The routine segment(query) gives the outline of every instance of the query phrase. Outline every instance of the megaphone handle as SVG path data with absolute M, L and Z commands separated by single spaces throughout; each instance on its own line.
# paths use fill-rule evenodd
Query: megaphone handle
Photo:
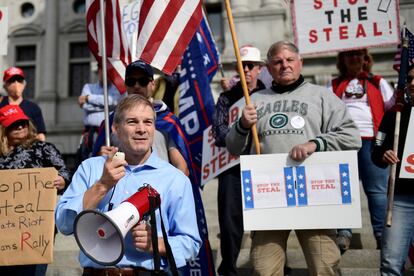
M 151 231 L 151 235 L 153 251 L 154 266 L 154 270 L 157 272 L 155 273 L 160 272 L 160 256 L 158 246 L 158 240 L 157 233 L 156 220 L 155 211 L 156 207 L 155 202 L 155 198 L 151 196 L 148 196 L 149 203 L 150 209 L 150 214 L 151 220 L 150 218 Z

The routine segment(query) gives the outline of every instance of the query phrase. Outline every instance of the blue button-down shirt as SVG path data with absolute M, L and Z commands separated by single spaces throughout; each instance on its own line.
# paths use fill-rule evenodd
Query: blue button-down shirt
M 191 184 L 188 178 L 180 171 L 161 159 L 153 152 L 143 165 L 132 169 L 127 165 L 126 170 L 126 175 L 116 184 L 115 188 L 111 189 L 98 205 L 97 209 L 102 212 L 107 212 L 109 203 L 113 203 L 115 208 L 126 199 L 132 195 L 147 182 L 160 193 L 162 215 L 168 238 L 177 266 L 182 268 L 190 258 L 197 256 L 201 243 L 196 220 L 195 208 Z M 100 156 L 87 159 L 80 165 L 73 177 L 72 182 L 59 201 L 56 210 L 56 224 L 59 230 L 66 235 L 72 234 L 75 217 L 83 210 L 83 194 L 102 176 L 105 157 Z M 152 253 L 137 251 L 133 244 L 131 232 L 125 237 L 125 255 L 117 265 L 118 267 L 137 266 L 154 270 Z M 94 267 L 98 268 L 103 266 L 93 262 L 80 251 L 79 261 L 82 267 Z M 162 237 L 159 213 L 157 209 L 157 224 L 158 236 Z M 166 267 L 166 262 L 163 258 L 161 266 Z

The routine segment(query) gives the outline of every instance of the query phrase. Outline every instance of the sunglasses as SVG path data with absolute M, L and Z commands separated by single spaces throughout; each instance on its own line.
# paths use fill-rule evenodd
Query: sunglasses
M 364 93 L 353 93 L 345 92 L 345 96 L 348 98 L 352 98 L 353 97 L 359 99 L 363 97 L 364 95 Z
M 242 62 L 242 64 L 243 70 L 247 65 L 247 67 L 249 71 L 253 69 L 256 65 L 255 63 L 251 62 Z
M 22 83 L 24 82 L 24 78 L 21 76 L 14 76 L 10 78 L 7 82 L 8 83 L 13 83 L 17 81 L 17 82 Z
M 24 128 L 28 127 L 29 123 L 28 121 L 24 120 L 21 120 L 17 121 L 13 123 L 9 126 L 8 125 L 7 130 L 15 130 L 20 128 L 20 127 Z
M 141 77 L 139 78 L 127 78 L 125 81 L 126 86 L 131 87 L 135 86 L 137 82 L 142 87 L 146 87 L 149 83 L 151 80 L 150 78 L 146 77 Z

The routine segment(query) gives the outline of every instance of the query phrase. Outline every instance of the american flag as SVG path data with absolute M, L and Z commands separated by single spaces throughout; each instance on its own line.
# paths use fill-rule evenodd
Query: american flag
M 406 37 L 408 41 L 408 57 L 409 65 L 413 64 L 414 62 L 414 36 L 407 28 L 406 31 Z M 401 63 L 401 52 L 402 54 L 401 43 L 400 45 L 399 43 L 397 52 L 394 58 L 394 63 L 393 68 L 398 72 L 399 72 Z
M 117 88 L 120 93 L 124 93 L 126 90 L 124 84 L 125 67 L 132 61 L 132 57 L 127 38 L 122 26 L 122 16 L 121 14 L 118 0 L 109 0 L 105 2 L 105 28 L 106 40 L 107 66 L 108 76 L 111 81 Z M 98 62 L 102 63 L 102 47 L 101 43 L 102 39 L 102 27 L 100 19 L 100 0 L 90 0 L 86 2 L 87 6 L 86 19 L 87 30 L 88 46 Z
M 168 75 L 172 74 L 180 62 L 185 50 L 196 31 L 202 18 L 202 5 L 201 0 L 173 0 L 167 1 L 143 0 L 139 19 L 138 40 L 136 52 L 136 57 L 150 64 L 154 67 L 159 69 Z
M 105 3 L 105 25 L 108 77 L 121 93 L 125 92 L 124 81 L 125 70 L 127 65 L 132 61 L 140 59 L 169 75 L 173 73 L 179 63 L 184 52 L 199 25 L 202 18 L 202 7 L 201 0 L 174 0 L 166 1 L 142 0 L 139 11 L 139 24 L 137 29 L 138 35 L 137 41 L 130 41 L 123 26 L 123 20 L 118 0 L 107 0 Z M 86 17 L 88 44 L 91 51 L 98 62 L 101 62 L 102 57 L 101 35 L 102 37 L 102 27 L 100 23 L 100 9 L 99 0 L 88 0 L 86 4 L 87 9 Z

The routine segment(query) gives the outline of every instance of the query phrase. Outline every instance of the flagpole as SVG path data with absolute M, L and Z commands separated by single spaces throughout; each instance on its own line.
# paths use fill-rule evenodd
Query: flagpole
M 404 53 L 408 48 L 408 41 L 406 37 L 406 28 L 405 23 L 402 30 L 401 53 L 401 59 L 399 76 L 397 88 L 397 93 L 401 93 L 405 88 L 406 84 L 407 70 L 408 57 Z M 397 163 L 391 165 L 390 169 L 390 173 L 388 187 L 387 213 L 386 216 L 386 226 L 391 228 L 392 222 L 392 211 L 394 203 L 394 195 Z M 398 108 L 396 112 L 394 136 L 393 151 L 398 154 L 398 148 L 400 128 L 401 112 Z
M 101 42 L 102 48 L 102 54 L 101 52 L 102 57 L 101 64 L 102 68 L 104 99 L 104 117 L 105 137 L 105 145 L 109 147 L 110 145 L 109 119 L 109 110 L 107 82 L 107 63 L 106 42 L 105 27 L 104 4 L 104 0 L 100 0 L 100 16 L 102 35 L 102 44 Z
M 237 65 L 240 77 L 240 83 L 241 81 L 244 96 L 246 105 L 250 105 L 251 103 L 249 93 L 246 82 L 245 74 L 244 73 L 244 69 L 242 65 L 237 38 L 235 31 L 234 23 L 230 4 L 229 0 L 225 0 L 225 3 L 228 20 L 231 33 L 232 37 L 235 55 L 236 55 Z M 260 147 L 257 130 L 256 125 L 255 123 L 251 128 L 253 139 L 253 141 L 255 145 L 256 153 L 260 155 Z

